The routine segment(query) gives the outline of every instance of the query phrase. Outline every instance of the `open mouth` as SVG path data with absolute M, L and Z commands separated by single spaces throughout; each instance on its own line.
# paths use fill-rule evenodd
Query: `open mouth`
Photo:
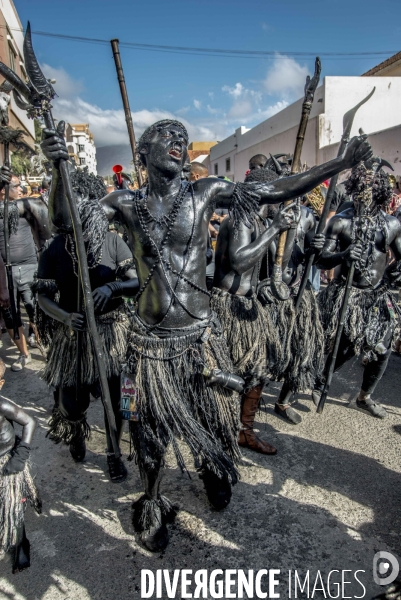
M 182 145 L 179 143 L 175 142 L 170 149 L 168 153 L 171 156 L 177 159 L 181 159 L 182 157 Z

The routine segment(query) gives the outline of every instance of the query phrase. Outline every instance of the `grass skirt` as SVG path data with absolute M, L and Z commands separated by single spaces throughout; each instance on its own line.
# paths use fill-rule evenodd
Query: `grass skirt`
M 18 532 L 22 532 L 20 525 L 23 523 L 25 510 L 28 500 L 38 514 L 41 512 L 41 502 L 27 464 L 22 472 L 12 475 L 3 475 L 3 468 L 10 458 L 10 452 L 0 458 L 0 555 L 6 552 L 12 547 L 18 545 L 21 541 L 18 537 Z
M 395 333 L 396 338 L 401 328 L 399 327 L 401 312 L 396 301 L 391 292 L 384 284 L 375 289 L 360 289 L 352 287 L 346 313 L 344 325 L 344 333 L 352 344 L 356 355 L 360 354 L 362 350 L 368 355 L 370 360 L 378 359 L 375 348 L 385 337 L 390 327 Z M 325 289 L 320 292 L 318 299 L 325 336 L 326 354 L 331 351 L 338 325 L 338 321 L 345 290 L 345 281 L 333 280 Z
M 127 369 L 132 375 L 138 395 L 139 422 L 130 427 L 134 448 L 139 462 L 151 464 L 155 448 L 164 449 L 171 443 L 181 470 L 185 470 L 185 463 L 176 440 L 181 439 L 189 446 L 197 468 L 206 467 L 221 477 L 227 476 L 232 483 L 236 482 L 238 474 L 235 465 L 241 457 L 237 441 L 240 426 L 239 413 L 239 398 L 237 393 L 218 386 L 208 386 L 206 378 L 202 374 L 204 367 L 233 371 L 226 342 L 216 321 L 208 320 L 206 325 L 194 329 L 176 330 L 177 336 L 159 338 L 147 330 L 146 325 L 135 315 L 128 348 Z
M 249 297 L 239 296 L 214 288 L 210 306 L 216 313 L 222 325 L 223 333 L 226 338 L 231 358 L 237 373 L 245 379 L 247 389 L 263 384 L 267 379 L 267 355 L 266 336 L 272 342 L 279 346 L 277 335 L 270 318 L 266 318 L 260 303 L 255 296 Z
M 272 370 L 272 378 L 278 381 L 286 381 L 293 392 L 305 391 L 312 388 L 316 377 L 321 371 L 323 365 L 324 349 L 324 335 L 321 323 L 319 309 L 316 297 L 311 289 L 305 289 L 298 312 L 295 312 L 294 301 L 298 291 L 297 287 L 291 289 L 291 297 L 287 300 L 281 302 L 275 299 L 264 308 L 269 313 L 277 328 L 279 336 L 282 341 L 280 360 L 276 364 Z
M 76 332 L 58 321 L 55 326 L 47 358 L 47 362 L 41 374 L 46 383 L 55 387 L 70 387 L 76 384 Z M 129 316 L 126 308 L 123 304 L 118 310 L 96 317 L 97 328 L 100 336 L 106 368 L 106 374 L 107 378 L 120 373 L 121 365 L 125 358 L 129 328 Z M 90 385 L 98 381 L 98 374 L 96 362 L 93 353 L 89 332 L 85 331 L 82 336 L 82 384 Z

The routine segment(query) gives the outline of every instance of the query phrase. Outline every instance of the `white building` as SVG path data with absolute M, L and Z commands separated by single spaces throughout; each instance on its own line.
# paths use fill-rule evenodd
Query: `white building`
M 306 133 L 301 160 L 310 167 L 320 164 L 336 157 L 343 126 L 343 115 L 365 97 L 375 85 L 376 90 L 371 99 L 359 109 L 354 120 L 351 136 L 357 135 L 360 127 L 368 135 L 374 154 L 387 159 L 394 166 L 395 174 L 401 176 L 401 78 L 398 73 L 401 62 L 401 53 L 383 63 L 383 71 L 379 65 L 361 77 L 325 77 L 321 86 L 317 89 Z M 232 135 L 211 148 L 210 157 L 210 174 L 224 175 L 234 181 L 243 181 L 251 157 L 257 154 L 293 153 L 300 119 L 303 99 L 300 99 L 275 115 L 251 129 L 240 127 Z
M 94 141 L 93 135 L 90 131 L 89 124 L 68 124 L 66 127 L 66 141 L 68 150 L 70 157 L 74 159 L 78 167 L 88 167 L 89 172 L 97 175 L 96 147 Z

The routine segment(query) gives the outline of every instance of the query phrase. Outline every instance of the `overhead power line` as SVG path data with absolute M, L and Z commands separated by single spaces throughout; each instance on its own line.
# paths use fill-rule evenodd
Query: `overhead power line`
M 272 59 L 286 59 L 287 57 L 308 58 L 313 58 L 317 56 L 323 57 L 327 60 L 334 60 L 371 59 L 377 57 L 390 56 L 398 51 L 397 50 L 360 52 L 323 52 L 319 51 L 313 52 L 281 51 L 240 50 L 236 49 L 207 48 L 195 47 L 162 45 L 120 41 L 120 46 L 132 50 L 140 50 L 165 53 L 174 53 L 191 55 L 210 56 L 218 56 L 231 58 Z M 80 36 L 74 36 L 37 30 L 31 32 L 36 35 L 59 39 L 63 39 L 67 41 L 82 43 L 86 43 L 109 46 L 110 40 Z M 17 31 L 23 32 L 23 30 L 16 28 L 8 28 Z M 6 26 L 0 26 L 2 29 Z

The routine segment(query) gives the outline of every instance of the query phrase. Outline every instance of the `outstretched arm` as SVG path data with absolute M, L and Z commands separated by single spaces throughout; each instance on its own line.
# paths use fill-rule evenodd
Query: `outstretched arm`
M 259 197 L 259 202 L 263 204 L 275 204 L 301 196 L 309 192 L 322 182 L 345 169 L 351 168 L 360 162 L 371 158 L 372 150 L 365 134 L 354 138 L 350 141 L 343 155 L 321 165 L 314 167 L 308 171 L 299 174 L 281 178 L 269 183 L 251 182 L 244 184 L 239 184 Z M 215 197 L 216 205 L 220 207 L 230 207 L 235 187 L 234 183 L 212 179 L 215 190 Z

